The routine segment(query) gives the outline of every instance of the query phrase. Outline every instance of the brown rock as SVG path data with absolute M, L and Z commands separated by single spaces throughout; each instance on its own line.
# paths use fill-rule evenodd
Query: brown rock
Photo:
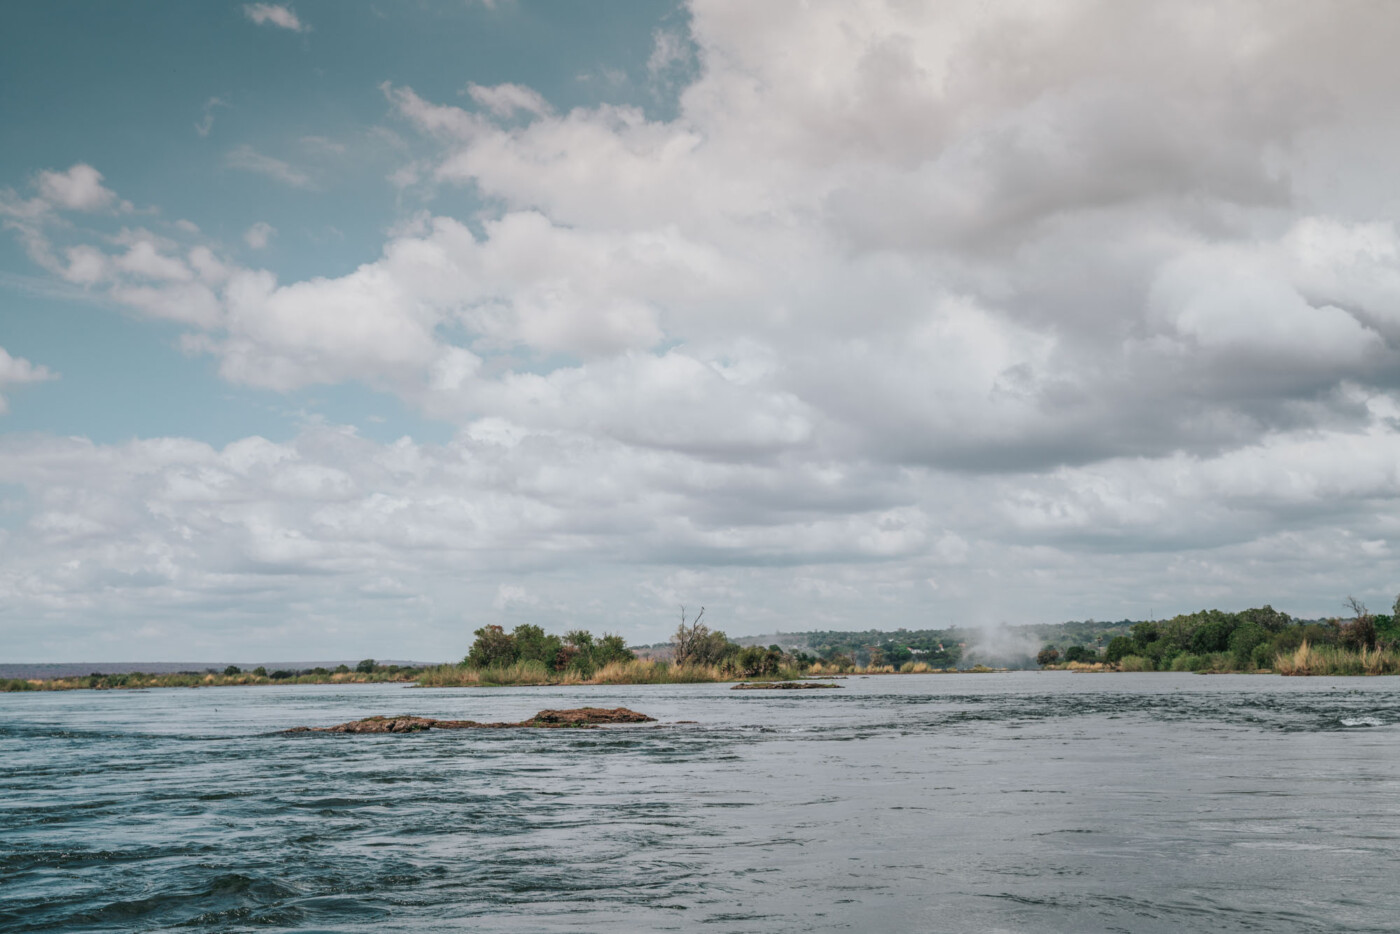
M 829 683 L 809 682 L 762 682 L 760 683 L 742 683 L 734 685 L 730 690 L 788 690 L 841 688 L 841 685 Z
M 655 718 L 621 707 L 611 709 L 587 707 L 575 709 L 539 711 L 528 723 L 544 727 L 571 727 L 610 724 L 654 722 Z
M 296 727 L 283 732 L 290 733 L 315 732 L 344 733 L 413 733 L 436 729 L 560 728 L 590 728 L 607 724 L 655 722 L 653 718 L 626 708 L 586 708 L 541 711 L 529 720 L 517 723 L 503 722 L 484 723 L 467 720 L 440 720 L 408 715 L 395 717 L 377 716 L 322 728 Z

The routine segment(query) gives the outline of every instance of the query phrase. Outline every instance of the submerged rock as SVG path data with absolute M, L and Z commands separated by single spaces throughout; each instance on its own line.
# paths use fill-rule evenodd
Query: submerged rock
M 767 682 L 751 683 L 745 682 L 733 686 L 730 690 L 788 690 L 841 688 L 841 685 L 831 683 L 811 682 Z
M 297 727 L 283 732 L 290 733 L 317 732 L 340 733 L 413 733 L 436 729 L 557 728 L 592 728 L 600 725 L 653 722 L 655 718 L 621 707 L 611 709 L 587 707 L 574 709 L 540 711 L 531 719 L 520 722 L 494 722 L 486 723 L 468 720 L 440 720 L 410 715 L 396 716 L 376 716 L 327 727 Z

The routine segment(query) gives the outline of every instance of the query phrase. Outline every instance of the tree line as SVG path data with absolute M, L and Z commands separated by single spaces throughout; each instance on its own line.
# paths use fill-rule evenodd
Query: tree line
M 1400 595 L 1391 614 L 1372 614 L 1363 603 L 1348 596 L 1346 603 L 1351 615 L 1316 621 L 1297 620 L 1267 605 L 1231 613 L 1214 609 L 1179 615 L 1167 620 L 1134 623 L 1127 634 L 1112 637 L 1101 653 L 1093 646 L 1071 645 L 1062 650 L 1047 644 L 1036 657 L 1041 666 L 1069 663 L 1107 663 L 1133 670 L 1187 670 L 1246 671 L 1275 668 L 1276 660 L 1306 645 L 1353 653 L 1383 651 L 1392 652 L 1400 648 Z

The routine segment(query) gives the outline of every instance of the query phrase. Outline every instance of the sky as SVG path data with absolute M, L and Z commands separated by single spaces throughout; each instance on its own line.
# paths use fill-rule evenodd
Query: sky
M 633 644 L 666 640 L 683 604 L 732 636 L 817 629 L 931 628 L 1150 617 L 1269 604 L 1299 616 L 1339 615 L 1348 594 L 1387 612 L 1400 588 L 1400 63 L 1400 6 L 1369 2 L 945 2 L 479 2 L 112 3 L 51 1 L 0 5 L 0 653 L 8 662 L 329 657 L 460 658 L 482 624 L 619 632 Z

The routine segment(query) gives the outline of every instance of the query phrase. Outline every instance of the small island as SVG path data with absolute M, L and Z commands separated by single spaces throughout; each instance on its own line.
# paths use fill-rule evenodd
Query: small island
M 316 732 L 346 734 L 397 734 L 425 732 L 431 730 L 496 729 L 514 728 L 575 729 L 591 729 L 606 725 L 646 723 L 656 722 L 654 718 L 623 707 L 609 708 L 586 707 L 571 709 L 545 709 L 527 720 L 518 722 L 480 722 L 468 720 L 442 720 L 411 715 L 391 716 L 375 716 L 328 727 L 296 727 L 282 732 L 289 734 Z
M 834 683 L 802 681 L 785 681 L 783 682 L 744 682 L 734 685 L 730 690 L 797 690 L 841 688 L 843 686 Z

